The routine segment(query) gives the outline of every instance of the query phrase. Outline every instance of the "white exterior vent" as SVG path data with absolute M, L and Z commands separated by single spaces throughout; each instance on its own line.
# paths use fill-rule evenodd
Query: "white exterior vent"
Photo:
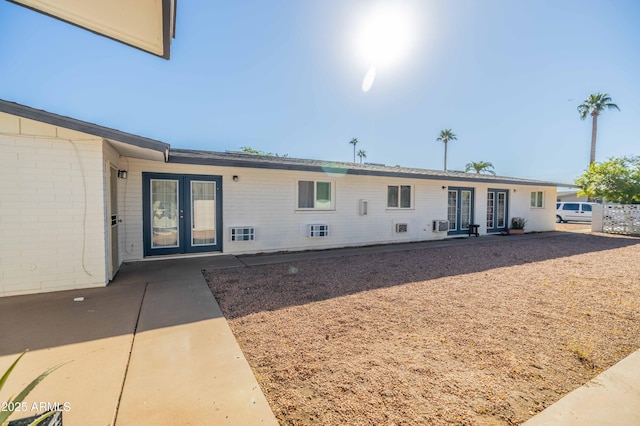
M 408 224 L 404 223 L 396 223 L 395 226 L 395 232 L 398 233 L 404 233 L 408 232 Z
M 230 241 L 234 242 L 238 242 L 255 241 L 255 227 L 230 227 Z
M 329 226 L 326 224 L 311 224 L 309 225 L 308 226 L 308 237 L 311 238 L 321 238 L 328 237 L 329 233 Z
M 363 199 L 362 198 L 359 202 L 359 214 L 360 216 L 364 216 L 368 214 L 368 201 Z
M 445 220 L 434 220 L 433 223 L 433 229 L 432 227 L 433 232 L 447 232 L 449 229 L 449 221 Z

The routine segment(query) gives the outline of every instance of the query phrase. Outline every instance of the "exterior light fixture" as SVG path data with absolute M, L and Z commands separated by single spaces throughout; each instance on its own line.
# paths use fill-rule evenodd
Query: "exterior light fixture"
M 233 179 L 234 182 L 238 182 L 239 178 L 238 175 L 234 175 L 232 179 Z
M 126 170 L 118 170 L 117 175 L 117 177 L 123 179 L 127 179 L 127 174 L 128 174 Z

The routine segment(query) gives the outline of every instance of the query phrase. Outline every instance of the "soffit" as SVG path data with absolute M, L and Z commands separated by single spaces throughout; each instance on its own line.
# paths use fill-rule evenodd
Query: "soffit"
M 162 152 L 157 150 L 134 145 L 131 144 L 110 139 L 105 139 L 121 156 L 163 162 L 165 161 L 166 152 Z
M 164 58 L 169 59 L 170 42 L 174 35 L 175 9 L 175 0 L 9 0 L 15 3 L 81 27 Z

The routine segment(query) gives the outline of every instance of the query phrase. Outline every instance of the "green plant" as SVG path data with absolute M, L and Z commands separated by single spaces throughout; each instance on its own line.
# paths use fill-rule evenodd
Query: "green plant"
M 611 102 L 612 100 L 608 94 L 596 93 L 598 94 L 591 94 L 582 104 L 578 106 L 578 111 L 582 120 L 586 119 L 588 115 L 592 115 L 592 135 L 590 155 L 590 165 L 595 163 L 596 147 L 597 121 L 600 113 L 606 109 L 610 111 L 614 109 L 620 111 L 620 108 L 615 104 Z
M 0 425 L 4 426 L 8 424 L 8 419 L 27 396 L 44 378 L 66 363 L 62 363 L 50 368 L 41 374 L 36 378 L 19 393 L 13 399 L 9 398 L 6 405 L 7 410 L 0 410 Z M 0 379 L 0 392 L 8 378 L 20 360 L 26 353 L 28 351 L 24 351 L 10 366 Z M 42 424 L 42 422 L 56 413 L 56 411 L 50 411 L 45 413 L 33 421 L 30 426 L 34 426 Z
M 575 182 L 581 189 L 578 194 L 580 196 L 584 195 L 594 198 L 604 198 L 608 201 L 620 202 L 624 204 L 630 204 L 636 202 L 640 202 L 640 156 L 624 156 L 626 157 L 611 158 L 605 162 L 591 164 L 590 166 Z
M 480 161 L 478 162 L 471 162 L 466 164 L 465 168 L 465 172 L 469 172 L 472 170 L 479 174 L 482 173 L 486 173 L 490 174 L 495 175 L 494 167 L 491 162 Z
M 517 229 L 524 230 L 526 225 L 526 219 L 519 217 L 513 217 L 511 221 L 511 229 Z

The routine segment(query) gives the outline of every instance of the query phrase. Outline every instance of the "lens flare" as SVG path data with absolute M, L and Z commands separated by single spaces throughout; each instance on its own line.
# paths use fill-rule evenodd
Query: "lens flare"
M 376 69 L 375 67 L 371 67 L 367 72 L 364 77 L 362 84 L 362 91 L 366 93 L 367 92 L 371 89 L 376 77 Z

